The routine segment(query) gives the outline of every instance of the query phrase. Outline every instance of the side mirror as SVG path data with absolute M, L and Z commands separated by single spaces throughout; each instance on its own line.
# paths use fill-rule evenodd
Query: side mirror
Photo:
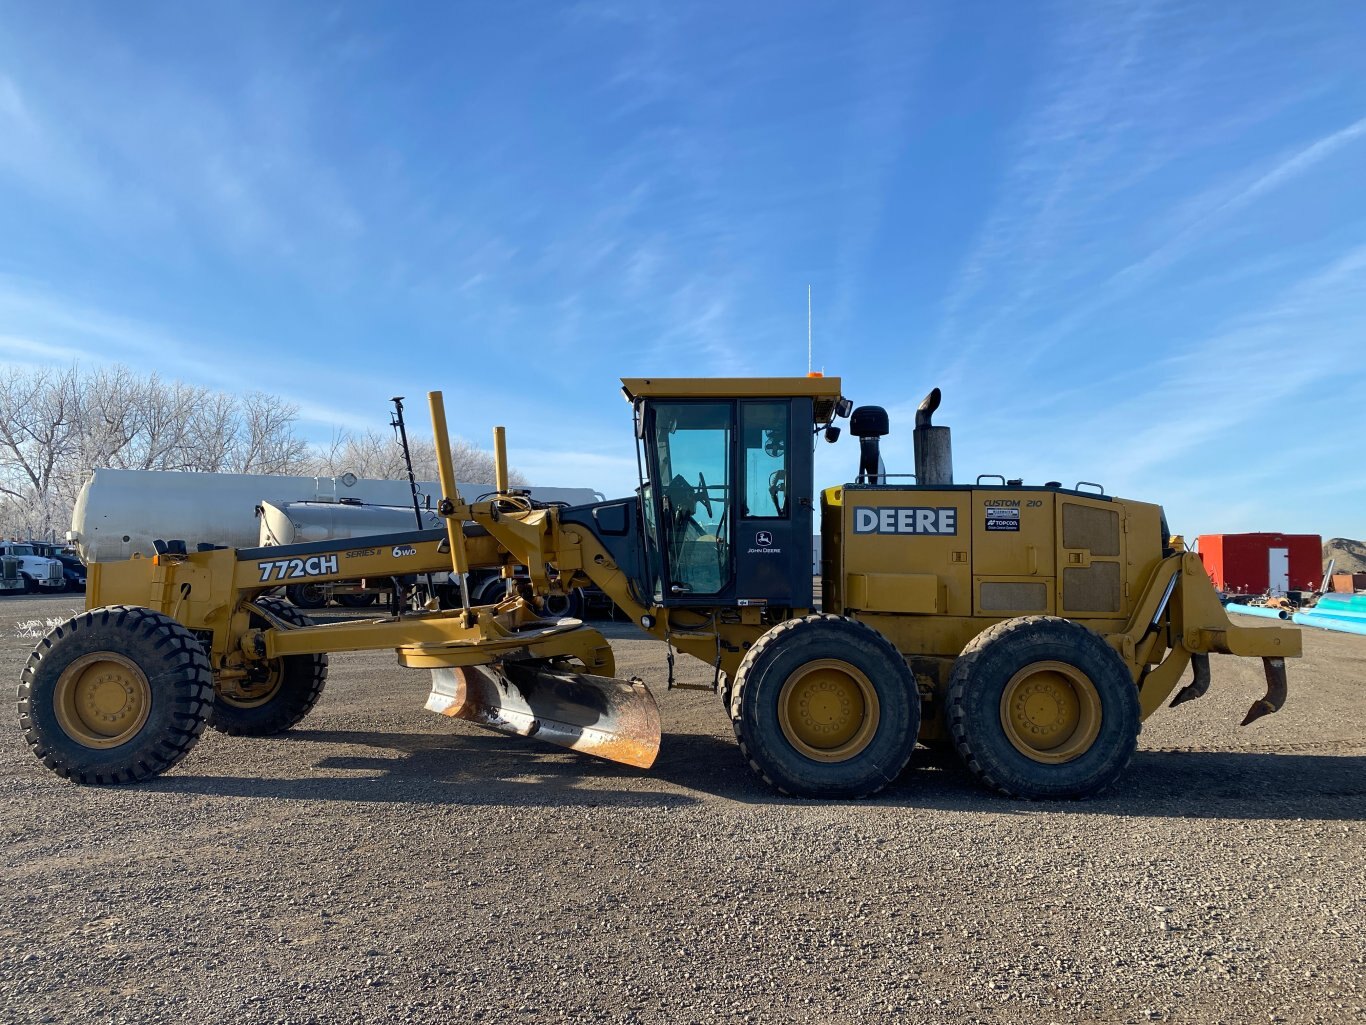
M 824 440 L 828 443 L 833 443 L 837 441 L 841 432 L 841 427 L 831 425 L 825 428 L 824 433 Z

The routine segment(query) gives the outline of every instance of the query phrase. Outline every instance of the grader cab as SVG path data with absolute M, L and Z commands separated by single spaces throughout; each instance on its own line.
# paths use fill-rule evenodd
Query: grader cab
M 499 480 L 489 500 L 465 504 L 454 487 L 441 395 L 430 393 L 447 529 L 262 549 L 189 551 L 171 543 L 157 557 L 92 567 L 85 613 L 54 629 L 38 646 L 22 675 L 19 709 L 28 743 L 51 770 L 81 782 L 130 782 L 160 773 L 180 761 L 207 725 L 232 734 L 268 735 L 300 722 L 322 693 L 329 654 L 392 647 L 401 665 L 432 670 L 428 709 L 647 769 L 661 744 L 658 708 L 642 680 L 615 680 L 611 648 L 600 632 L 578 621 L 546 618 L 544 597 L 593 583 L 639 626 L 667 642 L 671 686 L 674 649 L 705 661 L 750 766 L 778 790 L 807 797 L 857 797 L 872 794 L 903 772 L 918 741 L 953 747 L 979 781 L 1002 793 L 1027 798 L 1081 797 L 1098 791 L 1120 775 L 1136 747 L 1140 723 L 1166 701 L 1189 666 L 1194 675 L 1172 705 L 1205 693 L 1213 651 L 1263 658 L 1268 688 L 1244 722 L 1280 708 L 1286 693 L 1285 658 L 1301 654 L 1298 630 L 1231 625 L 1195 555 L 1170 548 L 1160 507 L 1107 496 L 1094 486 L 1028 485 L 995 477 L 954 484 L 948 428 L 932 424 L 938 390 L 923 403 L 914 426 L 916 475 L 888 476 L 878 453 L 889 419 L 879 407 L 852 408 L 837 378 L 626 379 L 622 389 L 632 405 L 642 484 L 631 498 L 575 507 L 541 506 L 508 487 L 502 429 L 494 431 Z M 316 624 L 266 592 L 279 585 L 450 570 L 462 579 L 473 567 L 497 569 L 510 584 L 498 604 L 427 609 L 387 617 Z M 814 493 L 814 446 L 837 437 L 842 418 L 860 439 L 855 482 Z M 819 603 L 809 562 L 818 500 L 823 553 Z M 512 584 L 525 566 L 526 591 Z

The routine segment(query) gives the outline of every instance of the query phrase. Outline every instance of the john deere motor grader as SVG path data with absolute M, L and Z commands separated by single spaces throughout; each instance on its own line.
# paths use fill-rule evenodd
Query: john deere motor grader
M 1077 797 L 1097 792 L 1121 773 L 1135 749 L 1141 722 L 1167 700 L 1190 665 L 1194 676 L 1171 704 L 1203 695 L 1210 682 L 1210 652 L 1262 657 L 1268 689 L 1244 721 L 1278 710 L 1286 696 L 1285 658 L 1301 654 L 1298 630 L 1231 625 L 1196 555 L 1171 547 L 1159 506 L 1109 497 L 1096 487 L 953 481 L 948 428 L 932 424 L 937 389 L 916 414 L 914 478 L 885 476 L 877 448 L 889 425 L 880 407 L 852 408 L 836 379 L 626 379 L 623 390 L 633 407 L 642 485 L 632 498 L 574 507 L 538 506 L 508 487 L 503 434 L 496 429 L 497 494 L 470 504 L 457 498 L 440 393 L 430 393 L 447 529 L 268 548 L 188 552 L 172 541 L 154 558 L 91 566 L 87 611 L 51 631 L 34 650 L 19 687 L 19 714 L 32 751 L 54 772 L 87 783 L 131 782 L 176 765 L 208 725 L 229 734 L 266 735 L 299 723 L 322 693 L 330 653 L 392 647 L 400 664 L 433 672 L 428 709 L 648 769 L 661 742 L 658 709 L 642 681 L 614 679 L 612 649 L 600 633 L 576 620 L 544 618 L 544 597 L 592 582 L 647 631 L 667 641 L 671 685 L 674 649 L 707 662 L 745 756 L 756 773 L 783 792 L 814 797 L 858 797 L 873 793 L 903 772 L 917 743 L 952 745 L 975 777 L 1001 793 L 1028 798 Z M 266 593 L 279 585 L 451 570 L 463 581 L 472 567 L 496 567 L 510 584 L 498 604 L 441 609 L 319 625 Z M 858 478 L 820 494 L 823 611 L 817 610 L 809 561 L 816 507 L 812 461 L 817 437 L 835 440 L 843 417 L 861 442 Z M 511 585 L 518 566 L 529 567 L 529 593 Z

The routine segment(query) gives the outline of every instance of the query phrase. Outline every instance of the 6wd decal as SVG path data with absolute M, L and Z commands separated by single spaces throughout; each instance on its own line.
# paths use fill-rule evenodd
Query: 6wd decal
M 287 559 L 259 562 L 260 582 L 280 581 L 287 579 L 295 579 L 304 577 L 334 574 L 338 573 L 338 557 L 334 555 L 305 559 Z
M 392 557 L 399 558 L 413 556 L 417 554 L 417 550 L 414 546 L 403 545 L 392 547 Z
M 949 536 L 957 534 L 956 514 L 958 509 L 952 507 L 854 507 L 853 512 L 854 534 L 884 534 Z

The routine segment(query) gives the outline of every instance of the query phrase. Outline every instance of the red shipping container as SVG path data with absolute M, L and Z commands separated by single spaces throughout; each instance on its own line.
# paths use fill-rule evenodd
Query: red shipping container
M 1252 594 L 1282 594 L 1289 590 L 1314 590 L 1321 584 L 1323 574 L 1321 537 L 1317 535 L 1288 535 L 1276 533 L 1249 533 L 1244 534 L 1200 535 L 1197 542 L 1202 561 L 1216 588 L 1227 593 Z

